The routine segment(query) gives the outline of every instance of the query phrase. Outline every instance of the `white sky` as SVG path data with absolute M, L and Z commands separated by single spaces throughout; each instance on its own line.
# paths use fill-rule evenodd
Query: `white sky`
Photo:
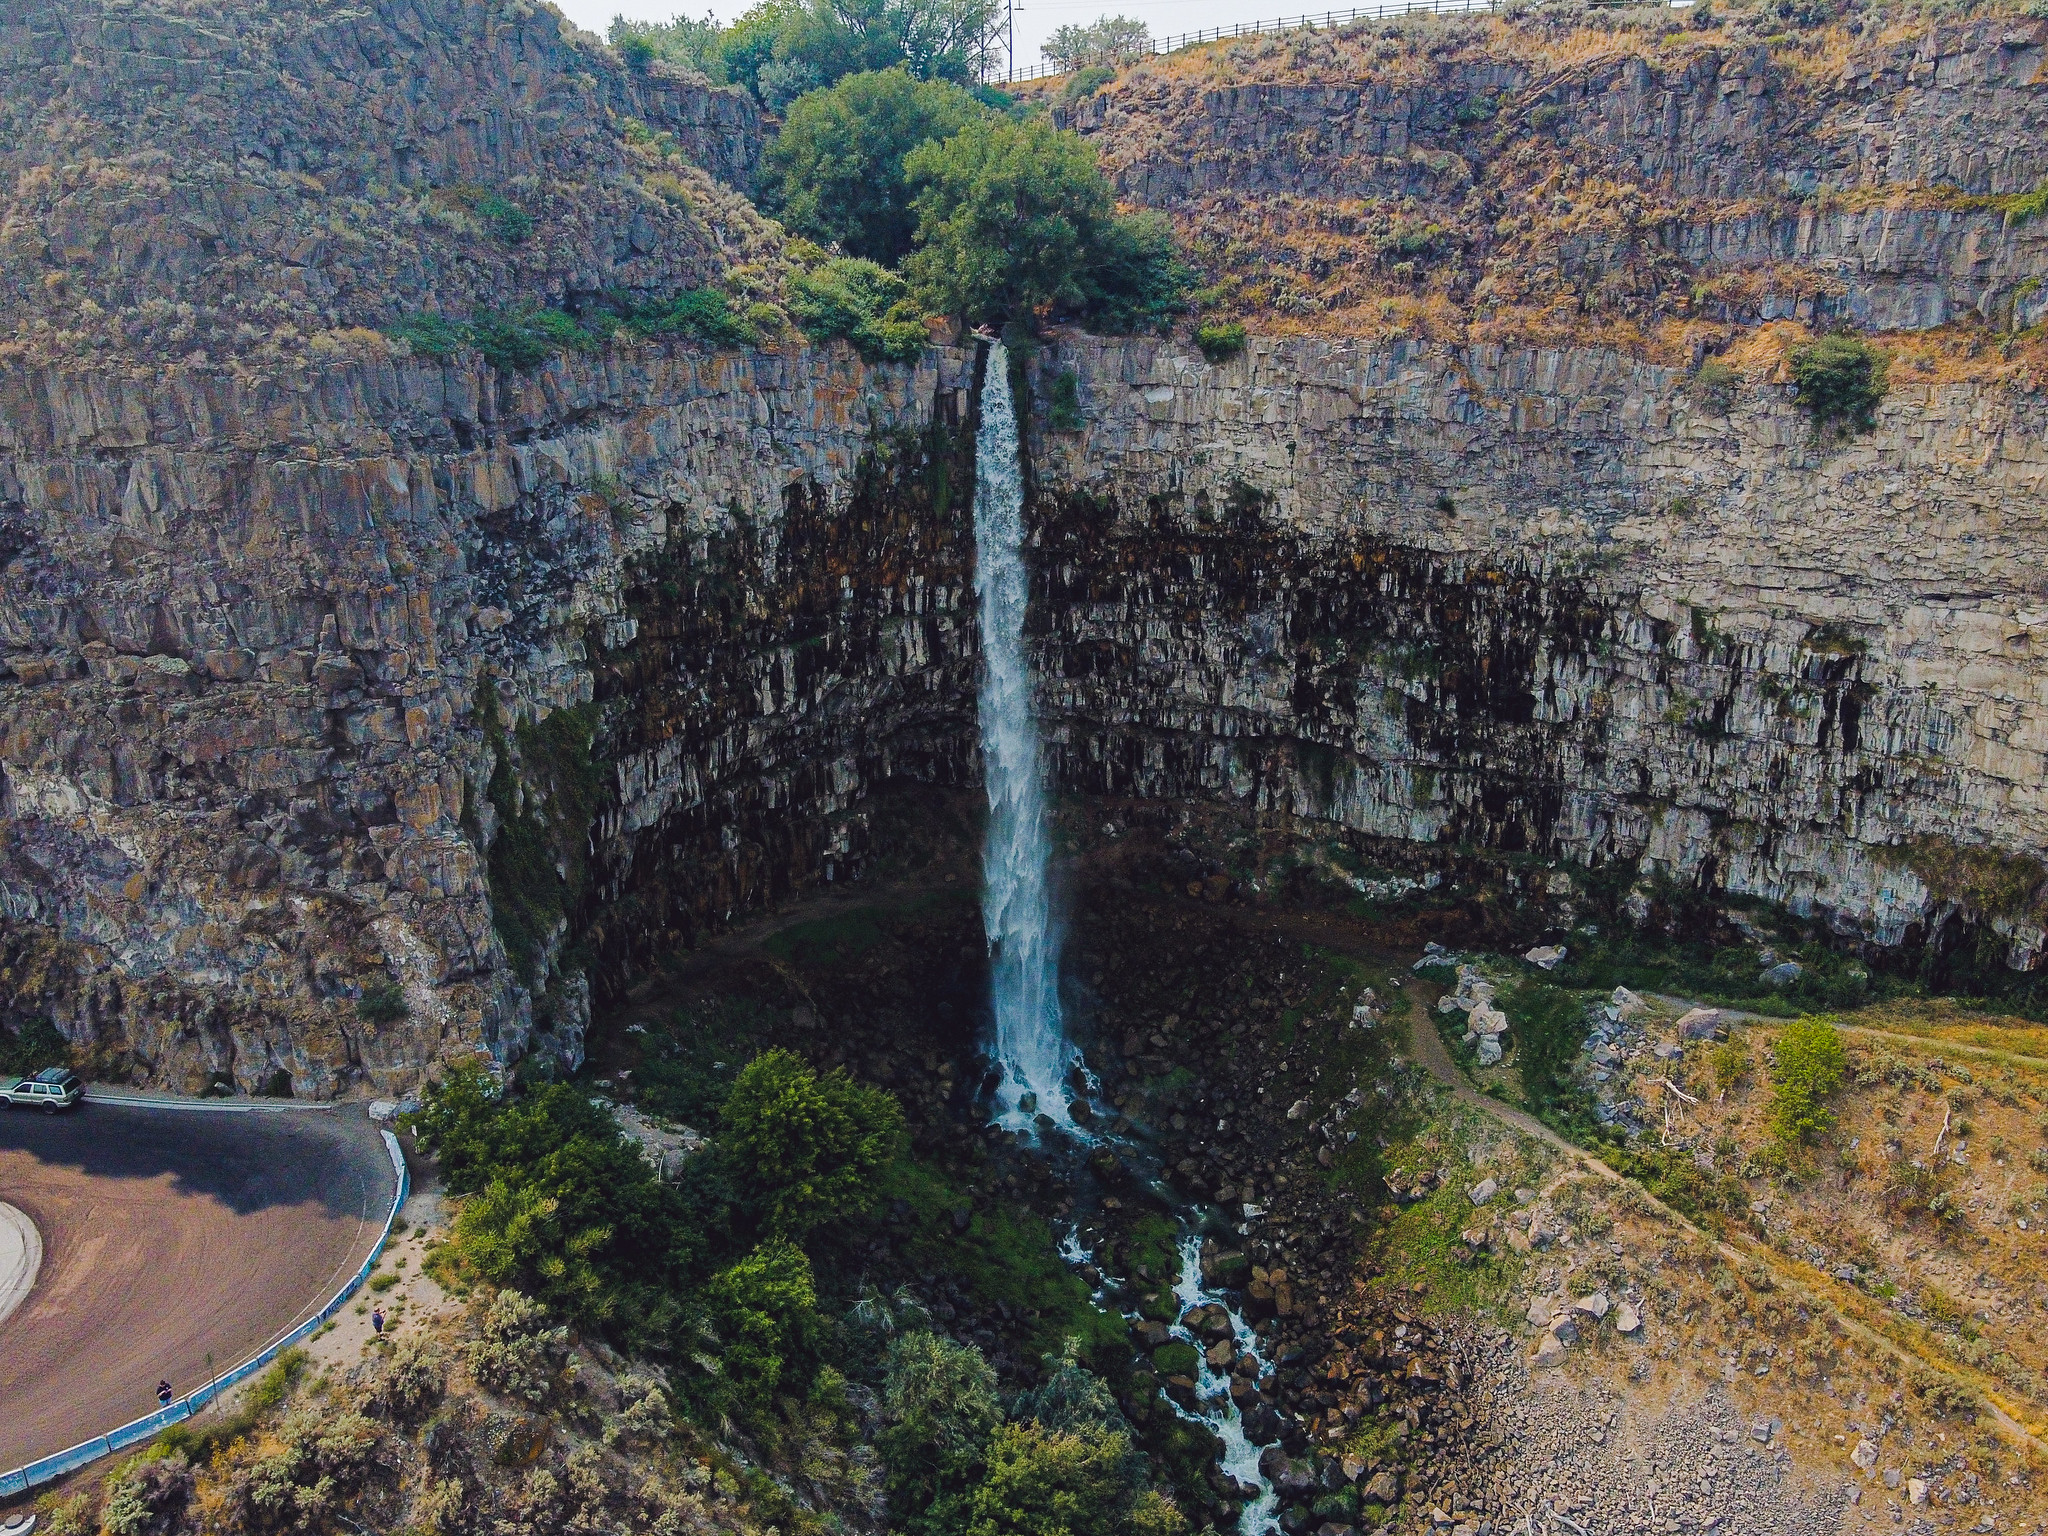
M 1016 15 L 1016 62 L 1020 68 L 1041 62 L 1040 45 L 1060 25 L 1089 22 L 1104 14 L 1123 14 L 1148 23 L 1155 38 L 1294 14 L 1299 0 L 1125 0 L 1026 0 Z M 668 21 L 679 13 L 700 17 L 710 10 L 726 23 L 747 8 L 747 0 L 706 3 L 702 0 L 554 0 L 577 25 L 603 37 L 613 17 L 622 14 L 633 20 Z M 1337 8 L 1345 9 L 1361 0 L 1348 0 Z

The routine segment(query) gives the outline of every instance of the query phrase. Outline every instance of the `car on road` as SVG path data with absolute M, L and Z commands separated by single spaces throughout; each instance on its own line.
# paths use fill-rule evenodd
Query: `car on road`
M 60 1067 L 51 1067 L 29 1077 L 0 1077 L 0 1100 L 13 1107 L 41 1108 L 48 1114 L 74 1107 L 82 1098 L 82 1085 L 75 1073 Z

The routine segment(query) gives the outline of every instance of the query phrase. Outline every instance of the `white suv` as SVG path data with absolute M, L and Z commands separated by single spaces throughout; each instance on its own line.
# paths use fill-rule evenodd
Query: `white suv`
M 82 1086 L 78 1077 L 67 1069 L 53 1066 L 29 1078 L 13 1077 L 0 1077 L 0 1100 L 14 1107 L 42 1108 L 48 1114 L 76 1106 L 82 1095 Z

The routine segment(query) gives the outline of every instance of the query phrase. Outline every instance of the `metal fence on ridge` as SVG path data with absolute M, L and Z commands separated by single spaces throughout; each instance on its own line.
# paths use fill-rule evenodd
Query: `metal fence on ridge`
M 1169 54 L 1196 45 L 1242 37 L 1344 25 L 1351 22 L 1427 14 L 1453 15 L 1493 11 L 1499 0 L 1394 0 L 1382 4 L 1220 27 L 1150 41 L 1149 52 L 1154 56 Z M 1014 83 L 1066 75 L 1074 70 L 1048 62 L 1014 69 L 991 77 L 991 83 Z

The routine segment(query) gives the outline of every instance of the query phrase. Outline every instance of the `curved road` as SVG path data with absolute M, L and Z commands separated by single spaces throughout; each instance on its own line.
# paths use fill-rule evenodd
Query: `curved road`
M 39 1272 L 42 1254 L 40 1234 L 32 1221 L 15 1207 L 0 1202 L 0 1324 L 4 1322 L 26 1297 Z
M 228 1112 L 125 1107 L 89 1102 L 63 1117 L 0 1113 L 0 1202 L 19 1208 L 40 1231 L 43 1264 L 26 1298 L 0 1326 L 0 1472 L 51 1454 L 154 1410 L 157 1380 L 167 1378 L 180 1396 L 206 1382 L 209 1355 L 217 1372 L 236 1365 L 324 1304 L 375 1246 L 396 1183 L 385 1146 L 362 1110 Z

